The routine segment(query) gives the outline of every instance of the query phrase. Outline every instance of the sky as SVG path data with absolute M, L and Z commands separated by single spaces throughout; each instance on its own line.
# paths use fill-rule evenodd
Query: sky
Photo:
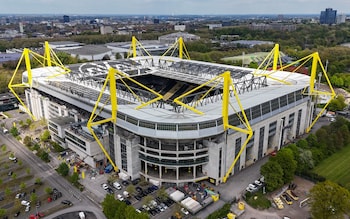
M 339 13 L 350 14 L 350 0 L 0 0 L 0 14 L 64 14 L 73 15 L 96 14 L 113 14 L 117 15 L 128 14 L 157 15 L 184 15 L 188 14 L 195 15 L 216 15 L 225 14 L 234 15 L 257 14 L 318 14 L 326 8 L 332 8 Z

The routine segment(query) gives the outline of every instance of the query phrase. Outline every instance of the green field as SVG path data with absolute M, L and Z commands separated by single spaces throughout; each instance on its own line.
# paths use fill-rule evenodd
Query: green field
M 317 167 L 315 167 L 314 171 L 318 174 L 325 177 L 327 179 L 340 184 L 350 190 L 350 146 L 348 146 L 339 151 L 320 163 Z

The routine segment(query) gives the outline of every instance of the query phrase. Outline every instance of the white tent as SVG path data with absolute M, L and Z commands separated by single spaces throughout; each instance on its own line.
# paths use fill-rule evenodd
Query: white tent
M 183 199 L 185 195 L 185 194 L 180 191 L 177 190 L 175 191 L 174 192 L 170 194 L 170 198 L 175 201 L 178 202 L 182 200 L 183 200 Z

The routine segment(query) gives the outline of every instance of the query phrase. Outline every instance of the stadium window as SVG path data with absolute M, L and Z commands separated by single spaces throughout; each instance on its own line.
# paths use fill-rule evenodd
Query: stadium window
M 156 126 L 155 123 L 152 123 L 143 121 L 139 121 L 139 126 L 142 127 L 153 129 L 155 129 Z
M 287 104 L 287 95 L 285 95 L 279 98 L 280 100 L 280 107 L 286 106 Z
M 289 94 L 288 95 L 288 104 L 294 103 L 295 101 L 295 93 L 294 92 Z
M 197 130 L 198 128 L 197 124 L 179 124 L 178 127 L 179 131 L 193 130 Z
M 279 99 L 277 98 L 272 100 L 271 101 L 271 105 L 272 111 L 274 111 L 278 109 L 279 109 Z
M 161 130 L 172 131 L 176 131 L 176 125 L 174 124 L 158 123 L 157 126 L 157 130 Z
M 270 101 L 263 103 L 262 106 L 262 115 L 264 115 L 270 113 L 271 109 L 270 108 Z

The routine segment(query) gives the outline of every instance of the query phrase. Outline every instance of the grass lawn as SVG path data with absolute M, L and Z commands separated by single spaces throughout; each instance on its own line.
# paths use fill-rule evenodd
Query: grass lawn
M 349 190 L 350 190 L 350 146 L 348 146 L 337 152 L 330 157 L 323 161 L 316 167 L 315 167 L 314 171 L 318 174 L 325 177 L 327 179 L 340 184 Z
M 254 208 L 259 209 L 269 209 L 267 208 L 271 207 L 271 202 L 267 199 L 265 195 L 262 194 L 262 191 L 258 191 L 260 192 L 252 193 L 254 194 L 247 192 L 246 195 L 246 202 L 251 206 Z

